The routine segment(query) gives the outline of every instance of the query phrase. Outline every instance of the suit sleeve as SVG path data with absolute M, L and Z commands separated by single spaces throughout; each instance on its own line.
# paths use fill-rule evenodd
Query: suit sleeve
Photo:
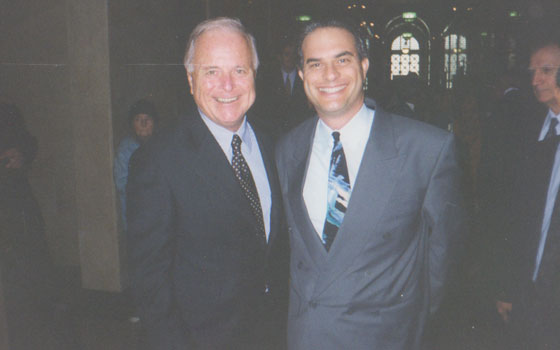
M 175 233 L 173 229 L 174 211 L 172 194 L 163 172 L 159 165 L 160 160 L 141 149 L 131 157 L 129 178 L 127 188 L 127 218 L 128 228 L 127 233 L 132 291 L 139 314 L 147 334 L 147 339 L 151 349 L 182 349 L 189 348 L 186 344 L 187 330 L 175 305 L 172 284 L 172 265 L 175 253 L 174 248 Z
M 440 152 L 428 186 L 422 212 L 423 224 L 429 235 L 429 252 L 428 256 L 430 299 L 430 313 L 435 312 L 441 303 L 444 284 L 449 270 L 456 257 L 456 248 L 464 230 L 465 222 L 465 211 L 462 193 L 461 178 L 457 162 L 453 136 L 449 135 Z

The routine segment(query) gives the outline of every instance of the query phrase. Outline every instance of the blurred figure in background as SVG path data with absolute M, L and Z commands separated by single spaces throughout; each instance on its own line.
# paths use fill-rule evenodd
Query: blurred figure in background
M 119 144 L 114 162 L 114 167 L 113 171 L 115 184 L 121 205 L 122 223 L 124 229 L 126 229 L 126 189 L 128 174 L 128 166 L 131 155 L 144 143 L 152 137 L 156 124 L 158 116 L 155 106 L 149 100 L 141 99 L 130 107 L 128 119 L 130 132 L 130 135 L 124 138 Z
M 258 98 L 255 106 L 261 119 L 257 121 L 263 129 L 276 138 L 276 139 L 294 127 L 307 118 L 311 116 L 312 110 L 305 95 L 301 78 L 298 76 L 296 66 L 297 55 L 295 42 L 287 40 L 282 43 L 278 57 L 278 63 L 273 65 L 258 75 L 257 84 Z
M 27 179 L 27 173 L 37 152 L 37 141 L 26 129 L 24 120 L 19 111 L 14 105 L 0 102 L 0 265 L 2 293 L 4 297 L 8 330 L 9 346 L 10 350 L 45 349 L 54 349 L 51 326 L 53 306 L 53 283 L 52 268 L 45 235 L 43 221 L 40 210 Z

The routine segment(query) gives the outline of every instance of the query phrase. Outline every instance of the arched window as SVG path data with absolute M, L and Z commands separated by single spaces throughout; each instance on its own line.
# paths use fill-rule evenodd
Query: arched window
M 418 40 L 409 33 L 404 33 L 394 39 L 391 45 L 391 80 L 396 76 L 406 76 L 411 72 L 420 75 L 420 48 Z
M 453 88 L 453 79 L 458 75 L 465 75 L 467 72 L 467 41 L 465 36 L 455 34 L 451 34 L 444 37 L 444 49 L 445 53 L 444 60 L 444 69 L 446 81 L 446 88 Z

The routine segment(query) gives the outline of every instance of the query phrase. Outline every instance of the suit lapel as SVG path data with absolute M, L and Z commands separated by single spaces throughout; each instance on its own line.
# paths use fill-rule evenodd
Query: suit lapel
M 288 198 L 295 222 L 295 227 L 299 228 L 297 231 L 301 236 L 312 259 L 318 266 L 322 266 L 327 258 L 327 254 L 310 220 L 306 206 L 303 197 L 303 188 L 305 181 L 305 176 L 308 165 L 312 144 L 317 123 L 317 118 L 315 118 L 307 124 L 307 129 L 304 134 L 309 136 L 303 138 L 303 142 L 295 151 L 293 155 L 293 159 L 290 163 L 294 167 L 287 173 L 292 177 L 288 179 L 289 188 L 288 189 Z
M 315 289 L 317 293 L 321 293 L 341 274 L 350 266 L 366 244 L 367 240 L 371 239 L 375 228 L 380 219 L 384 209 L 396 184 L 397 176 L 402 165 L 403 157 L 399 157 L 395 142 L 395 136 L 390 116 L 380 109 L 376 109 L 374 124 L 372 128 L 344 219 L 329 253 L 327 262 L 323 267 Z
M 186 169 L 194 167 L 196 173 L 202 181 L 218 195 L 223 197 L 224 201 L 232 202 L 232 211 L 237 211 L 240 218 L 254 223 L 255 229 L 257 226 L 257 222 L 251 210 L 250 205 L 236 179 L 231 166 L 223 151 L 209 130 L 203 122 L 198 114 L 194 118 L 190 118 L 185 129 L 185 137 L 186 147 L 192 148 L 196 153 L 195 164 L 189 164 L 185 161 L 183 165 Z M 214 161 L 207 161 L 210 159 Z
M 278 234 L 278 231 L 280 227 L 281 215 L 281 194 L 279 189 L 276 168 L 272 156 L 273 153 L 272 146 L 259 131 L 253 128 L 258 142 L 261 155 L 266 169 L 268 181 L 271 193 L 270 231 L 268 241 L 268 252 L 273 244 Z

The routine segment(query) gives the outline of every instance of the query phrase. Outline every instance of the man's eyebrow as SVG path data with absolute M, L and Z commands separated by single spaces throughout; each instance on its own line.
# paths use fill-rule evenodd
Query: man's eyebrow
M 335 58 L 339 58 L 343 56 L 353 56 L 355 55 L 351 52 L 349 51 L 346 51 L 342 52 L 336 55 Z
M 313 62 L 317 62 L 321 61 L 317 58 L 309 58 L 304 62 L 307 64 Z
M 350 56 L 354 57 L 356 55 L 350 51 L 344 51 L 334 56 L 334 58 L 339 58 L 345 56 Z M 305 62 L 306 64 L 321 61 L 317 58 L 308 58 Z

